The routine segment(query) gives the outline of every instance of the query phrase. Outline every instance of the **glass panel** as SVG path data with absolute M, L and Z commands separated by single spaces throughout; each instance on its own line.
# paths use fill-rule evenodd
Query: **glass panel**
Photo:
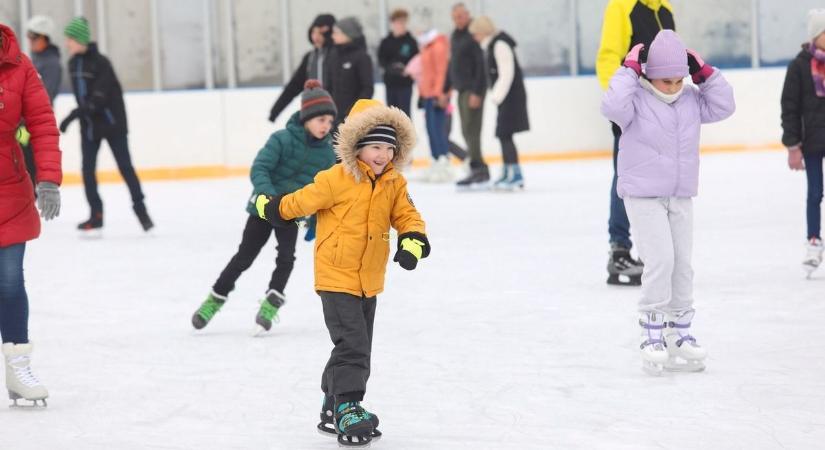
M 595 74 L 595 62 L 601 38 L 601 32 L 605 8 L 608 2 L 606 0 L 600 1 L 582 0 L 578 0 L 577 5 L 577 29 L 579 74 Z
M 807 12 L 811 9 L 824 7 L 822 0 L 795 0 L 791 2 L 784 0 L 759 0 L 760 58 L 762 65 L 785 65 L 798 53 L 801 44 L 807 40 Z
M 510 0 L 506 2 L 486 0 L 483 4 L 483 12 L 492 19 L 497 28 L 510 34 L 517 42 L 516 53 L 526 75 L 566 75 L 570 73 L 569 57 L 572 27 L 570 20 L 570 0 Z
M 348 16 L 354 16 L 358 18 L 363 28 L 369 53 L 372 57 L 374 66 L 376 62 L 377 48 L 383 36 L 380 36 L 380 21 L 387 18 L 380 17 L 379 0 L 352 0 L 344 2 L 339 0 L 315 0 L 311 3 L 312 7 L 304 7 L 302 2 L 293 0 L 290 3 L 290 42 L 292 50 L 291 59 L 291 70 L 295 70 L 299 65 L 303 57 L 311 48 L 308 35 L 308 29 L 316 16 L 323 13 L 333 13 L 338 20 Z
M 203 0 L 177 0 L 172 2 L 166 1 L 158 2 L 158 6 L 162 76 L 163 89 L 172 89 L 201 88 L 205 87 L 203 19 Z
M 111 61 L 124 90 L 147 90 L 153 88 L 151 14 L 149 0 L 134 0 L 129 2 L 115 1 L 106 1 L 104 9 L 106 24 L 106 55 Z M 90 18 L 95 16 L 86 8 L 83 13 Z
M 14 30 L 15 34 L 19 37 L 21 33 L 20 12 L 19 8 L 20 4 L 19 0 L 7 0 L 0 2 L 0 22 L 9 26 Z
M 672 0 L 677 30 L 687 46 L 696 50 L 711 64 L 721 67 L 751 67 L 751 0 L 727 0 L 723 2 L 716 0 Z
M 234 0 L 233 5 L 233 15 L 234 19 L 236 72 L 239 86 L 269 86 L 281 83 L 282 79 L 282 52 L 281 1 L 265 0 Z M 296 7 L 300 8 L 300 4 L 296 3 Z

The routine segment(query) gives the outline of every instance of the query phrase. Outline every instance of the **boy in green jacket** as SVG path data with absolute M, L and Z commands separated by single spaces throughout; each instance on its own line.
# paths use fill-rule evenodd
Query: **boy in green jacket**
M 259 193 L 274 196 L 291 193 L 311 183 L 317 173 L 334 165 L 336 161 L 330 134 L 337 110 L 329 93 L 321 88 L 320 82 L 312 79 L 306 82 L 302 97 L 301 110 L 292 115 L 285 129 L 273 133 L 255 158 L 250 175 L 254 190 L 247 207 L 248 217 L 239 249 L 219 276 L 207 298 L 192 317 L 192 324 L 197 329 L 203 329 L 223 305 L 243 271 L 249 268 L 274 231 L 277 242 L 276 266 L 271 278 L 267 292 L 256 317 L 259 332 L 270 330 L 280 308 L 286 301 L 284 289 L 294 265 L 298 227 L 293 224 L 289 226 L 274 226 L 259 217 L 254 202 Z

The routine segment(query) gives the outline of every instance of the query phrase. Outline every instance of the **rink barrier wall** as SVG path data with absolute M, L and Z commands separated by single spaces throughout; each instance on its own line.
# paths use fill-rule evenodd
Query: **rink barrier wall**
M 202 179 L 247 176 L 255 155 L 273 131 L 283 128 L 291 113 L 297 110 L 298 102 L 294 101 L 274 125 L 265 118 L 281 88 L 241 88 L 231 89 L 155 92 L 129 92 L 126 96 L 133 162 L 143 180 Z M 573 77 L 540 77 L 527 79 L 528 101 L 532 130 L 515 136 L 521 160 L 527 163 L 611 158 L 612 138 L 608 122 L 600 115 L 599 106 L 602 93 L 594 76 Z M 704 153 L 781 149 L 780 107 L 779 102 L 784 76 L 784 68 L 724 70 L 724 74 L 734 87 L 738 111 L 728 120 L 703 127 L 701 148 Z M 76 121 L 61 138 L 65 184 L 81 183 L 79 128 Z M 495 107 L 488 99 L 485 105 L 482 143 L 485 159 L 493 165 L 501 162 L 499 143 L 494 137 Z M 429 163 L 429 154 L 422 110 L 414 110 L 413 117 L 419 139 L 414 154 L 414 166 L 421 167 Z M 98 160 L 98 176 L 101 183 L 120 181 L 113 158 L 105 143 Z M 66 116 L 76 104 L 72 95 L 62 94 L 56 98 L 55 107 L 58 120 Z M 463 146 L 458 117 L 455 116 L 451 139 Z M 384 99 L 383 85 L 377 85 L 375 98 Z

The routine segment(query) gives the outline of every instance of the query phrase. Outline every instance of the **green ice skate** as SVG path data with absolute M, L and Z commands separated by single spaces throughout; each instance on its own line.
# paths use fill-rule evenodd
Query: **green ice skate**
M 256 317 L 256 324 L 261 328 L 258 328 L 258 332 L 266 332 L 270 330 L 273 322 L 278 322 L 278 311 L 286 301 L 286 299 L 283 294 L 271 288 L 267 293 L 265 298 L 261 301 L 261 305 Z
M 195 313 L 192 318 L 192 324 L 195 329 L 201 329 L 205 327 L 224 304 L 227 297 L 216 294 L 214 291 L 209 293 L 207 298 Z

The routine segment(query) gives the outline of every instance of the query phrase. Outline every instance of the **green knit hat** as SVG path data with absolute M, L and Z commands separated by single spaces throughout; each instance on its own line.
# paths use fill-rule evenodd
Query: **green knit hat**
M 83 45 L 88 45 L 91 39 L 91 34 L 89 25 L 87 19 L 84 17 L 76 17 L 65 27 L 64 33 L 66 36 L 71 38 Z

